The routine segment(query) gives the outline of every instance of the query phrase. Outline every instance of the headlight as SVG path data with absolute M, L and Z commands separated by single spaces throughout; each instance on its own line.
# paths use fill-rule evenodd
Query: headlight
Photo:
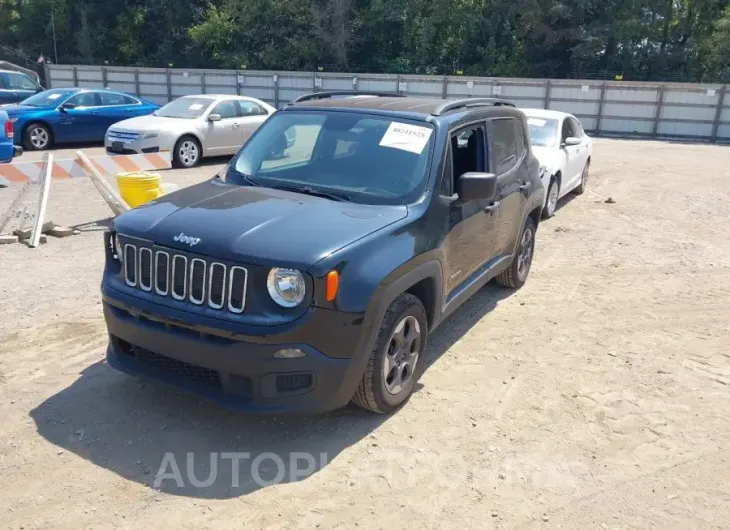
M 304 279 L 302 275 L 299 271 L 291 269 L 274 268 L 268 273 L 267 285 L 268 291 L 273 300 L 282 307 L 291 308 L 300 304 L 305 297 L 306 287 Z
M 143 139 L 148 139 L 157 137 L 159 133 L 160 132 L 155 130 L 153 131 L 148 131 L 141 133 L 140 137 L 138 138 Z
M 122 250 L 119 239 L 117 233 L 116 235 L 115 233 L 113 242 L 114 248 L 114 253 L 117 260 L 121 263 L 122 261 Z
M 11 118 L 8 120 L 12 123 L 13 123 L 17 122 L 18 118 L 17 117 L 15 118 Z

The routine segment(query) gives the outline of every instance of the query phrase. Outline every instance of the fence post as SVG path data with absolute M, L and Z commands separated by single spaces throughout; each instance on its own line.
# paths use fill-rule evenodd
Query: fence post
M 711 138 L 711 143 L 715 143 L 717 141 L 718 131 L 726 93 L 727 89 L 727 85 L 723 85 L 720 89 L 717 105 L 715 117 L 713 123 Z
M 102 66 L 101 70 L 102 76 L 102 84 L 104 88 L 107 88 L 107 68 L 103 66 Z
M 206 94 L 207 92 L 206 77 L 206 73 L 204 70 L 201 74 L 201 88 L 202 94 Z
M 44 62 L 43 68 L 44 70 L 44 83 L 46 86 L 46 88 L 52 88 L 52 84 L 51 80 L 50 69 L 47 62 L 45 60 Z
M 550 102 L 551 98 L 552 83 L 551 79 L 547 79 L 546 81 L 544 99 L 544 107 L 545 109 L 549 109 Z
M 444 76 L 442 82 L 442 99 L 447 99 L 448 93 L 448 76 Z
M 279 77 L 278 73 L 273 75 L 274 89 L 274 107 L 279 110 Z
M 606 99 L 607 85 L 607 81 L 608 80 L 604 79 L 600 92 L 600 96 L 596 121 L 595 133 L 600 134 L 602 126 L 602 121 L 604 112 L 604 108 Z
M 239 82 L 240 76 L 241 75 L 240 70 L 236 70 L 235 75 L 235 80 L 236 94 L 240 96 L 241 94 L 241 87 Z
M 660 123 L 664 100 L 665 85 L 660 85 L 659 89 L 655 115 L 652 130 L 652 137 L 655 138 L 657 137 L 659 125 Z
M 396 79 L 396 93 L 399 94 L 401 93 L 400 88 L 400 78 L 401 80 L 400 74 L 397 74 Z
M 317 73 L 315 72 L 313 72 L 312 82 L 313 92 L 314 93 L 318 92 L 317 87 Z
M 141 94 L 139 76 L 139 69 L 135 67 L 134 72 L 134 73 L 135 95 L 139 97 Z
M 168 69 L 167 67 L 166 72 L 167 97 L 168 101 L 172 101 L 172 90 L 171 77 L 171 73 L 169 68 Z
M 77 67 L 75 66 L 73 66 L 73 83 L 74 87 L 77 87 L 78 85 L 78 76 Z

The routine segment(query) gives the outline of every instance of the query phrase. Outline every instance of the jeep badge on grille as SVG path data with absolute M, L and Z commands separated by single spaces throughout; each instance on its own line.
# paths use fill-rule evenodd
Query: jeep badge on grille
M 196 238 L 188 236 L 182 232 L 173 238 L 174 241 L 183 243 L 188 245 L 192 247 L 200 242 L 200 238 Z

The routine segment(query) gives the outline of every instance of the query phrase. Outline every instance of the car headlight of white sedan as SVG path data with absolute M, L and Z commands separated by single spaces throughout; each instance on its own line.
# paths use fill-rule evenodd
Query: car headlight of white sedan
M 158 130 L 152 130 L 150 131 L 145 131 L 141 133 L 140 134 L 139 139 L 142 139 L 141 140 L 154 138 L 158 136 L 160 131 Z
M 304 299 L 306 292 L 306 286 L 304 278 L 301 272 L 293 269 L 279 268 L 272 268 L 268 275 L 267 282 L 268 291 L 272 299 L 279 305 L 286 308 L 293 308 L 300 304 Z

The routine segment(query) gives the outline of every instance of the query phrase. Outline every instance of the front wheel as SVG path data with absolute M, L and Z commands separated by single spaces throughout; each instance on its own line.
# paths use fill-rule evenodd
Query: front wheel
M 516 289 L 522 287 L 527 279 L 531 266 L 534 250 L 536 228 L 532 219 L 528 217 L 526 221 L 520 236 L 518 247 L 509 268 L 494 279 L 500 285 Z
M 32 123 L 24 130 L 23 141 L 24 147 L 29 150 L 44 150 L 49 148 L 52 142 L 51 137 L 51 133 L 49 129 L 46 125 L 39 123 Z
M 588 161 L 585 166 L 582 174 L 580 184 L 574 189 L 574 193 L 577 195 L 583 194 L 587 188 L 587 183 L 589 175 L 590 161 Z
M 373 350 L 357 390 L 352 399 L 356 405 L 376 413 L 385 414 L 394 411 L 410 397 L 417 379 L 417 374 L 423 362 L 420 358 L 426 347 L 428 331 L 428 325 L 425 310 L 422 303 L 416 296 L 406 293 L 399 296 L 389 307 L 381 323 L 376 344 Z
M 184 136 L 178 140 L 175 146 L 173 156 L 173 162 L 176 167 L 181 168 L 191 168 L 197 165 L 200 161 L 202 149 L 198 141 L 191 136 Z
M 553 176 L 548 187 L 546 199 L 545 206 L 542 212 L 543 219 L 548 219 L 554 216 L 555 211 L 557 206 L 559 191 L 558 181 Z

